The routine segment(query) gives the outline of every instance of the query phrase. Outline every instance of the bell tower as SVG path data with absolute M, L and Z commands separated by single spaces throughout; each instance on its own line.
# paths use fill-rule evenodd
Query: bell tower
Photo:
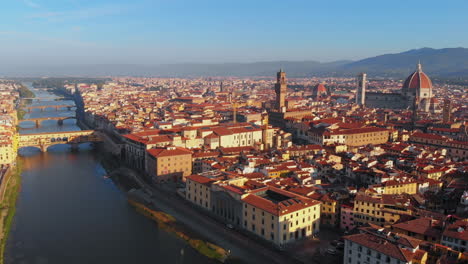
M 275 85 L 276 101 L 276 105 L 278 112 L 283 112 L 285 107 L 285 99 L 287 91 L 286 74 L 281 68 L 280 70 L 277 74 L 277 81 Z
M 367 74 L 365 73 L 360 73 L 357 78 L 357 86 L 355 98 L 356 98 L 356 104 L 361 106 L 365 106 L 366 91 L 367 81 Z

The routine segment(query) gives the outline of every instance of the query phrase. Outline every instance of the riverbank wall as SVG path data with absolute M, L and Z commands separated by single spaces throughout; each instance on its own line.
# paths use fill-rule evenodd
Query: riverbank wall
M 11 167 L 9 171 L 5 176 L 2 182 L 2 190 L 0 204 L 0 264 L 4 264 L 4 254 L 6 245 L 13 221 L 15 215 L 16 209 L 16 204 L 19 193 L 21 186 L 21 175 L 23 167 L 22 161 L 18 158 L 15 166 Z
M 150 205 L 144 205 L 140 202 L 136 201 L 142 198 L 134 197 L 137 195 L 129 195 L 129 203 L 136 208 L 137 211 L 149 218 L 155 221 L 158 225 L 158 227 L 166 231 L 175 235 L 179 238 L 183 240 L 189 245 L 200 253 L 209 258 L 222 262 L 226 260 L 230 253 L 224 249 L 212 243 L 207 242 L 199 239 L 194 238 L 194 236 L 189 234 L 185 229 L 184 226 L 179 224 L 174 217 L 163 212 L 154 210 Z

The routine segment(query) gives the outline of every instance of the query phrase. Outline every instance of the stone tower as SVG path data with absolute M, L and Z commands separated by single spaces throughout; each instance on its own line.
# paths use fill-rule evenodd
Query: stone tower
M 363 106 L 365 105 L 365 100 L 367 81 L 367 74 L 365 73 L 360 73 L 357 78 L 357 83 L 356 96 L 356 104 Z
M 280 69 L 280 70 L 277 74 L 277 81 L 275 85 L 276 101 L 276 106 L 278 111 L 280 112 L 284 112 L 285 108 L 285 99 L 287 92 L 286 73 Z
M 452 104 L 450 100 L 449 99 L 445 99 L 444 101 L 443 110 L 443 121 L 444 123 L 448 123 L 452 121 L 451 113 L 452 109 Z

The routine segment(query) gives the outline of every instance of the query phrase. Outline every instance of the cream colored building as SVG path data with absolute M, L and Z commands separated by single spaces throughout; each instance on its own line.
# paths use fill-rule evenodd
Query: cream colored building
M 1 137 L 0 140 L 0 165 L 6 165 L 14 163 L 14 162 L 16 158 L 16 151 L 14 150 L 13 143 L 11 139 L 5 140 L 1 140 Z
M 319 231 L 320 223 L 320 203 L 321 202 L 273 187 L 265 187 L 250 192 L 242 198 L 243 204 L 242 208 L 243 228 L 248 231 L 281 247 L 287 243 L 307 238 L 311 236 Z
M 211 133 L 203 137 L 205 145 L 208 145 L 212 149 L 220 147 L 234 147 L 253 146 L 257 143 L 262 143 L 263 136 L 262 129 L 249 126 L 244 127 L 234 127 L 230 128 L 220 127 L 213 129 Z
M 186 187 L 185 198 L 189 201 L 207 210 L 211 210 L 211 184 L 216 181 L 210 178 L 198 175 L 191 175 L 186 178 Z
M 370 144 L 382 144 L 388 142 L 390 135 L 390 130 L 382 128 L 374 127 L 367 127 L 351 129 L 333 129 L 333 126 L 325 129 L 312 129 L 308 132 L 309 142 L 313 144 L 325 145 L 330 144 L 343 144 L 349 147 L 353 147 L 364 146 Z

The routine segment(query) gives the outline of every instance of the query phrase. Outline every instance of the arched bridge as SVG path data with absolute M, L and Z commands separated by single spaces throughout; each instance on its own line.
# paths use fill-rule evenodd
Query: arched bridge
M 76 119 L 76 117 L 72 116 L 68 116 L 70 117 L 44 117 L 32 118 L 28 118 L 20 120 L 20 122 L 27 121 L 31 121 L 35 122 L 36 126 L 36 128 L 40 127 L 40 124 L 45 120 L 57 120 L 58 125 L 63 125 L 63 121 L 69 119 Z
M 22 97 L 21 100 L 32 100 L 43 101 L 60 100 L 73 100 L 73 98 L 69 97 L 55 97 L 49 96 L 51 97 Z
M 29 112 L 31 112 L 32 109 L 40 109 L 41 111 L 41 112 L 48 108 L 52 108 L 56 110 L 57 111 L 59 111 L 60 108 L 66 108 L 70 111 L 73 107 L 77 107 L 74 105 L 42 105 L 40 106 L 26 106 L 22 108 L 26 109 Z
M 43 153 L 45 152 L 49 146 L 60 144 L 71 144 L 73 148 L 77 148 L 79 143 L 92 142 L 98 142 L 102 141 L 100 133 L 96 131 L 92 130 L 85 130 L 81 131 L 59 132 L 52 132 L 29 134 L 23 134 L 19 136 L 19 147 L 39 147 Z

